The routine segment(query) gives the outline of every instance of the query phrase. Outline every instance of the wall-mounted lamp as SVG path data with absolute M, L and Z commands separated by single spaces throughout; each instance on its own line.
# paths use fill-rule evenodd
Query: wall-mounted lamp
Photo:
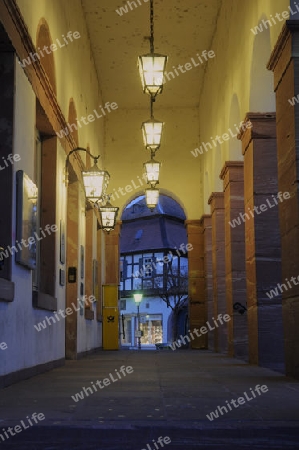
M 108 195 L 108 198 L 107 203 L 103 206 L 98 207 L 100 215 L 101 221 L 101 228 L 109 234 L 111 230 L 115 229 L 116 220 L 119 208 L 114 206 L 110 203 L 110 199 Z
M 66 176 L 66 183 L 68 180 L 68 169 L 69 159 L 71 155 L 75 152 L 80 151 L 84 151 L 92 157 L 94 161 L 94 165 L 88 170 L 83 171 L 82 174 L 84 186 L 85 191 L 86 199 L 92 203 L 96 203 L 102 199 L 105 195 L 107 187 L 109 182 L 110 176 L 108 172 L 104 170 L 100 170 L 97 165 L 97 162 L 101 155 L 96 156 L 92 155 L 89 150 L 79 147 L 76 148 L 71 150 L 67 157 L 66 162 L 65 168 Z

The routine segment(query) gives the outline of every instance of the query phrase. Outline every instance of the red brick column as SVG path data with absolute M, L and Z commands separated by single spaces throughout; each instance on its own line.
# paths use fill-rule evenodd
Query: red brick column
M 219 192 L 214 192 L 209 199 L 209 204 L 211 205 L 212 237 L 212 262 L 213 284 L 213 294 L 214 312 L 213 316 L 216 321 L 218 314 L 224 315 L 227 313 L 226 302 L 225 265 L 225 255 L 224 212 L 224 194 Z M 214 334 L 214 347 L 216 352 L 226 353 L 228 349 L 227 322 L 216 328 Z M 213 322 L 211 324 L 213 327 Z
M 248 113 L 245 121 L 251 121 L 253 127 L 244 130 L 239 137 L 242 141 L 244 160 L 244 193 L 245 213 L 242 219 L 245 223 L 246 266 L 247 284 L 247 295 L 249 346 L 249 361 L 263 366 L 283 370 L 284 366 L 282 316 L 281 295 L 270 299 L 267 295 L 270 289 L 276 286 L 281 280 L 281 248 L 278 215 L 278 208 L 275 204 L 273 196 L 277 195 L 277 159 L 275 114 Z
M 204 266 L 203 233 L 203 229 L 201 221 L 197 220 L 189 220 L 185 222 L 187 231 L 188 240 L 188 244 L 191 244 L 193 248 L 188 254 L 188 267 L 189 289 L 189 307 L 190 327 L 191 333 L 194 328 L 199 329 L 206 324 L 207 318 L 205 291 Z M 194 338 L 191 342 L 190 346 L 194 349 L 200 349 L 207 348 L 207 334 L 197 337 L 193 334 Z
M 279 211 L 282 253 L 282 278 L 287 290 L 282 285 L 283 295 L 282 293 L 286 371 L 287 375 L 299 378 L 299 335 L 298 330 L 299 308 L 299 288 L 298 284 L 299 266 L 299 194 L 298 190 L 299 170 L 299 143 L 298 139 L 299 125 L 299 106 L 295 101 L 293 107 L 289 101 L 299 95 L 299 59 L 298 55 L 299 35 L 299 28 L 298 21 L 287 21 L 286 26 L 280 36 L 272 54 L 268 68 L 274 71 L 274 83 L 276 95 L 277 111 L 276 123 L 277 127 L 278 179 L 279 192 L 290 192 L 290 199 L 279 204 Z M 290 287 L 286 282 L 289 281 Z
M 238 226 L 232 221 L 238 218 L 240 213 L 244 213 L 244 173 L 243 162 L 239 161 L 230 161 L 225 163 L 220 176 L 223 181 L 224 189 L 225 223 L 225 262 L 227 311 L 231 318 L 228 324 L 228 352 L 229 356 L 244 359 L 248 359 L 248 330 L 246 309 L 246 280 L 245 257 L 245 228 L 243 220 Z
M 204 267 L 205 289 L 205 295 L 207 308 L 207 319 L 211 325 L 213 323 L 212 318 L 214 313 L 213 306 L 213 285 L 212 262 L 212 224 L 211 215 L 203 215 L 201 219 L 203 226 L 204 252 Z M 215 351 L 214 346 L 215 338 L 214 336 L 215 330 L 213 330 L 208 332 L 208 348 Z

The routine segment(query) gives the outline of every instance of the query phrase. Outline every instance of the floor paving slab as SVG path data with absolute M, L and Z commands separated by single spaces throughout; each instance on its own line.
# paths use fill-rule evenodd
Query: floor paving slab
M 78 361 L 67 361 L 64 366 L 0 390 L 0 431 L 16 425 L 34 412 L 42 413 L 46 416 L 44 421 L 2 441 L 0 436 L 0 449 L 44 450 L 77 449 L 104 450 L 138 449 L 155 450 L 152 440 L 162 436 L 170 436 L 172 443 L 163 448 L 173 450 L 186 448 L 201 449 L 299 449 L 299 382 L 286 377 L 282 374 L 210 352 L 185 350 L 177 352 L 139 351 L 100 352 Z M 269 391 L 231 410 L 210 421 L 206 415 L 248 392 L 257 385 L 267 385 Z M 84 394 L 84 398 L 75 402 L 72 397 L 94 383 L 107 377 L 123 366 L 133 366 L 134 372 L 95 392 Z M 151 443 L 152 448 L 145 447 Z

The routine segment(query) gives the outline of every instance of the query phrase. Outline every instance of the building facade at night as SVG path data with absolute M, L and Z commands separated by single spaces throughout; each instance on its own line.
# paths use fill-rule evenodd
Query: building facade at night
M 152 212 L 147 207 L 144 197 L 140 197 L 132 201 L 125 209 L 122 216 L 122 229 L 120 241 L 120 312 L 123 316 L 125 335 L 122 344 L 128 346 L 133 346 L 137 343 L 135 335 L 138 328 L 138 319 L 133 296 L 133 292 L 142 292 L 143 297 L 140 307 L 140 328 L 143 333 L 141 344 L 148 347 L 160 343 L 166 343 L 171 342 L 179 336 L 172 336 L 175 328 L 173 322 L 179 320 L 179 313 L 187 313 L 188 287 L 188 254 L 192 246 L 188 246 L 184 222 L 186 218 L 183 209 L 172 199 L 164 195 L 160 195 L 158 204 Z M 185 334 L 185 328 L 177 330 Z M 171 306 L 177 310 L 174 315 Z

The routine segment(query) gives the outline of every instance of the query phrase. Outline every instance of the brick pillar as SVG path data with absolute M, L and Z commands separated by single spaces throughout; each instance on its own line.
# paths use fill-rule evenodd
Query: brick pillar
M 203 229 L 201 221 L 197 220 L 188 220 L 186 223 L 188 242 L 193 248 L 188 254 L 188 267 L 189 289 L 189 307 L 190 327 L 191 333 L 194 328 L 200 329 L 203 325 L 204 326 L 207 320 L 206 304 L 205 299 L 204 261 L 203 240 Z M 197 337 L 193 335 L 195 339 L 191 341 L 191 348 L 196 349 L 200 349 L 207 348 L 207 334 Z
M 224 217 L 224 194 L 219 192 L 213 192 L 208 202 L 211 206 L 212 236 L 212 262 L 213 284 L 213 297 L 214 311 L 213 318 L 217 319 L 218 313 L 223 315 L 227 313 L 226 303 L 225 266 Z M 228 349 L 227 330 L 227 322 L 224 322 L 224 324 L 215 329 L 214 336 L 214 347 L 216 352 L 226 353 Z M 210 325 L 213 326 L 213 321 Z
M 245 257 L 245 228 L 243 220 L 239 225 L 231 226 L 232 221 L 239 218 L 239 214 L 244 212 L 244 173 L 243 162 L 239 161 L 230 161 L 225 163 L 220 176 L 223 181 L 224 187 L 225 227 L 225 262 L 227 311 L 231 318 L 228 324 L 228 352 L 229 356 L 247 360 L 248 356 L 248 329 L 246 309 L 246 280 Z
M 214 313 L 213 306 L 213 285 L 212 262 L 212 226 L 211 215 L 203 215 L 201 219 L 203 226 L 204 250 L 204 267 L 205 289 L 205 295 L 207 307 L 207 319 L 210 324 L 213 324 L 212 318 Z M 214 336 L 215 330 L 213 330 L 208 332 L 208 347 L 210 350 L 214 350 L 214 346 L 215 338 Z
M 278 208 L 275 204 L 274 197 L 277 193 L 277 162 L 275 114 L 249 113 L 245 120 L 252 122 L 252 128 L 245 129 L 239 137 L 242 141 L 244 160 L 244 194 L 245 214 L 242 219 L 245 223 L 245 230 L 247 293 L 249 348 L 249 362 L 280 370 L 284 370 L 282 315 L 281 294 L 271 299 L 266 294 L 281 281 L 281 256 L 280 235 L 278 217 Z
M 290 198 L 279 204 L 279 210 L 282 256 L 282 278 L 287 289 L 282 286 L 283 291 L 282 295 L 285 351 L 286 374 L 294 377 L 299 378 L 299 336 L 298 331 L 299 309 L 299 223 L 299 194 L 298 190 L 299 170 L 299 143 L 298 139 L 299 125 L 299 106 L 295 101 L 293 107 L 289 101 L 299 95 L 299 58 L 298 54 L 299 36 L 299 26 L 298 21 L 287 21 L 283 30 L 273 51 L 268 68 L 274 71 L 274 83 L 276 95 L 277 113 L 276 121 L 277 127 L 278 183 L 279 192 L 290 192 Z M 285 284 L 288 280 L 290 285 Z

